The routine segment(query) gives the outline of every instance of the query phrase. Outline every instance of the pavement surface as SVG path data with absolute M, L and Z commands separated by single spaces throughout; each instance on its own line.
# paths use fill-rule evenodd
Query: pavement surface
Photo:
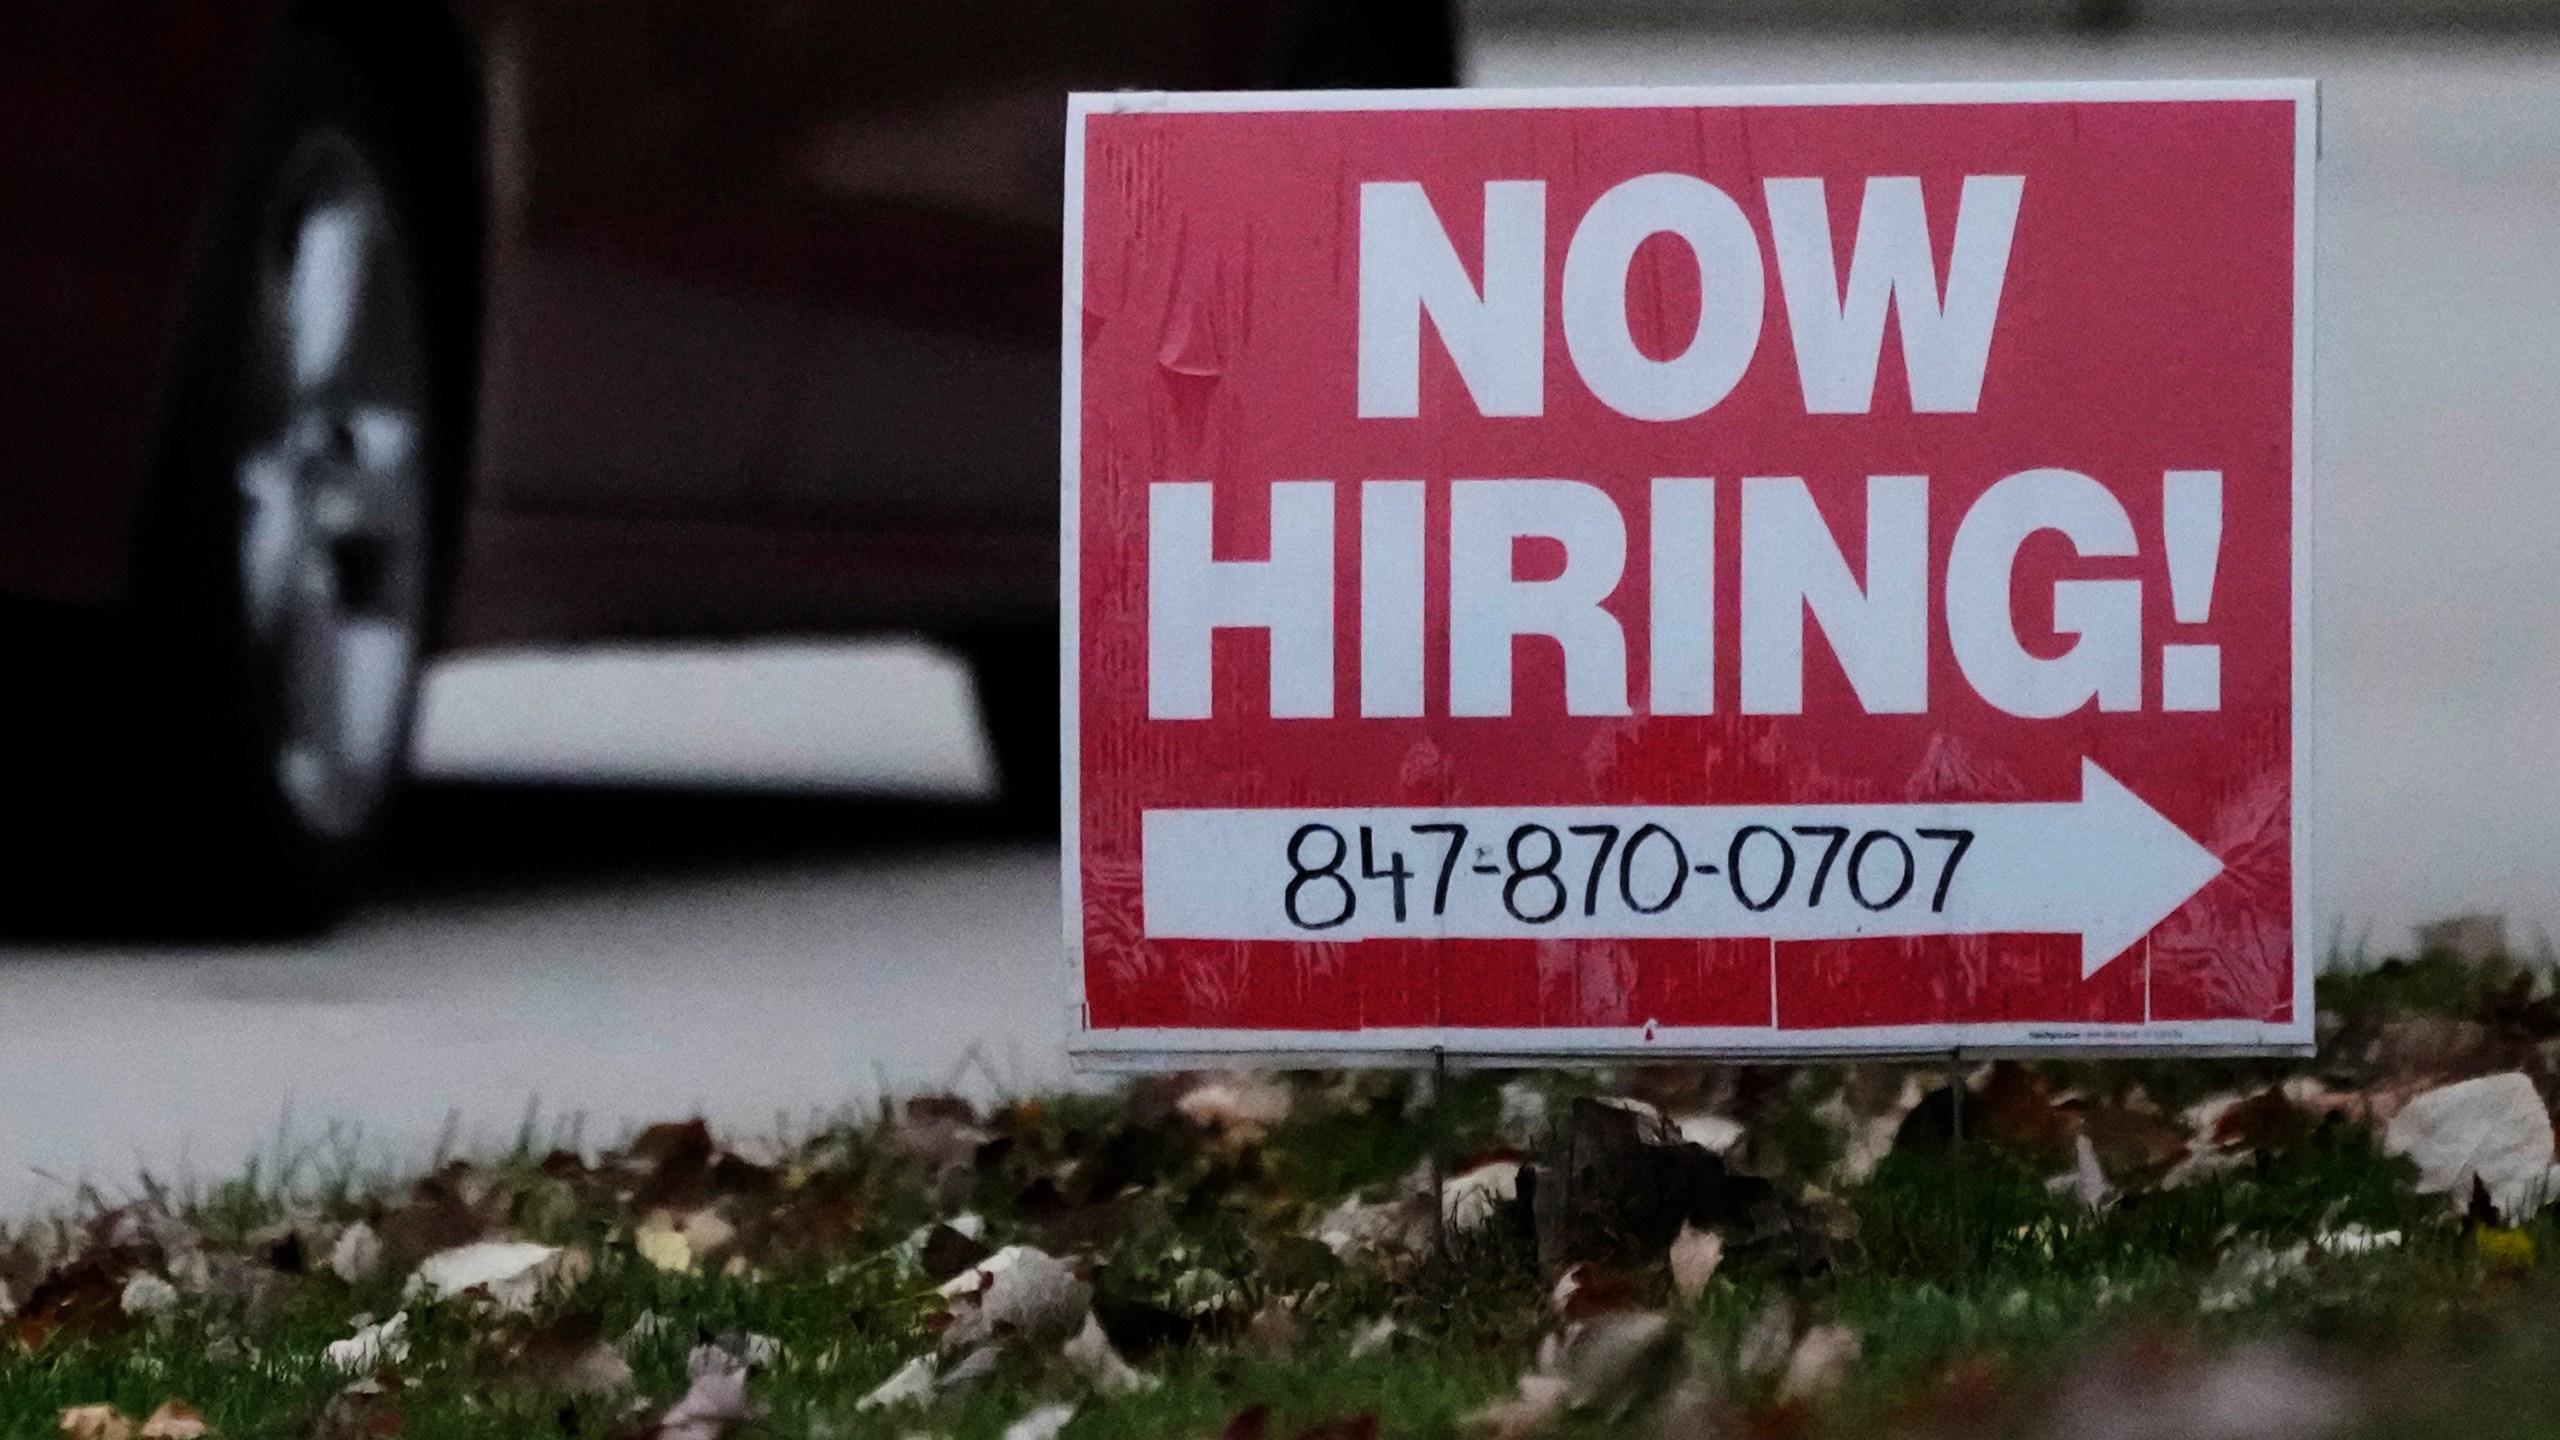
M 337 933 L 306 945 L 233 948 L 0 940 L 0 1215 L 66 1200 L 84 1179 L 115 1194 L 142 1172 L 209 1182 L 245 1164 L 384 1165 L 536 1132 L 607 1140 L 635 1123 L 699 1111 L 722 1125 L 767 1131 L 891 1092 L 950 1085 L 980 1092 L 1065 1082 L 1055 844 L 1008 832 L 982 803 L 990 772 L 961 667 L 921 645 L 880 644 L 688 653 L 462 658 L 434 677 L 418 757 L 425 773 L 376 900 Z M 2309 74 L 2324 80 L 2317 462 L 2325 499 L 2319 558 L 2318 905 L 2346 949 L 2399 947 L 2412 923 L 2464 908 L 2506 911 L 2523 948 L 2560 924 L 2560 609 L 2551 556 L 2560 534 L 2560 49 L 2232 42 L 1544 36 L 1495 32 L 1478 37 L 1473 79 L 1513 85 L 2059 76 Z

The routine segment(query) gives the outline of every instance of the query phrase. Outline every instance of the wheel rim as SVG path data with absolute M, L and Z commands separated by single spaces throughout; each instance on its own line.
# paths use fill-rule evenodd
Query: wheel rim
M 306 139 L 287 160 L 260 246 L 244 385 L 248 441 L 235 470 L 240 505 L 239 570 L 247 631 L 273 701 L 274 777 L 297 818 L 315 833 L 341 839 L 364 827 L 397 769 L 421 646 L 429 536 L 425 444 L 427 385 L 414 274 L 383 185 L 351 141 L 325 132 Z

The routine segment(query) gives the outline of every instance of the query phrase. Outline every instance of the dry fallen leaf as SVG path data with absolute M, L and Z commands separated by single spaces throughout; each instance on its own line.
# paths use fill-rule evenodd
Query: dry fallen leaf
M 1861 1351 L 1856 1333 L 1841 1325 L 1819 1325 L 1809 1328 L 1798 1341 L 1784 1371 L 1778 1393 L 1781 1402 L 1817 1399 L 1838 1388 Z
M 133 1421 L 111 1405 L 102 1403 L 69 1407 L 60 1411 L 59 1426 L 61 1433 L 73 1440 L 134 1440 L 136 1428 Z
M 1290 1114 L 1292 1098 L 1287 1087 L 1263 1076 L 1247 1074 L 1209 1076 L 1182 1095 L 1175 1105 L 1176 1110 L 1193 1123 L 1218 1132 L 1229 1141 L 1239 1143 L 1257 1139 Z
M 137 1433 L 137 1440 L 202 1440 L 212 1432 L 201 1414 L 183 1400 L 171 1398 L 163 1401 L 144 1422 Z
M 737 1239 L 738 1231 L 715 1207 L 706 1207 L 686 1217 L 679 1230 L 693 1260 L 698 1263 L 724 1251 Z
M 680 1230 L 660 1220 L 653 1219 L 637 1227 L 633 1233 L 634 1248 L 639 1255 L 657 1269 L 674 1274 L 691 1274 L 695 1268 L 695 1258 L 691 1243 Z
M 1676 1292 L 1684 1299 L 1694 1300 L 1703 1290 L 1718 1268 L 1723 1255 L 1722 1236 L 1713 1231 L 1701 1231 L 1685 1223 L 1669 1248 L 1669 1261 Z

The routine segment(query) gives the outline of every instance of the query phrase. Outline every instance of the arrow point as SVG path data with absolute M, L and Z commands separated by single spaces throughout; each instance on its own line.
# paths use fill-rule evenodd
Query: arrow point
M 2084 842 L 2104 852 L 2098 872 L 2109 876 L 2106 902 L 2092 906 L 2082 934 L 2082 964 L 2084 981 L 2124 954 L 2224 870 L 2221 859 L 2090 759 L 2084 758 L 2082 807 Z

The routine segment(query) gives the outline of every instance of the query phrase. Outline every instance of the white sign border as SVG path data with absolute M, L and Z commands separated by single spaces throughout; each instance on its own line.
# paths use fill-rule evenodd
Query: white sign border
M 1061 877 L 1068 1054 L 1079 1072 L 1149 1072 L 1233 1064 L 1522 1066 L 1553 1063 L 2028 1055 L 2052 1057 L 2311 1055 L 2316 1049 L 2310 934 L 2313 674 L 2313 570 L 2318 549 L 2312 449 L 2315 178 L 2319 153 L 2318 81 L 2310 79 L 2208 79 L 1302 91 L 1080 92 L 1068 96 L 1061 301 L 1060 547 Z M 1792 1030 L 1756 1027 L 1382 1027 L 1344 1031 L 1092 1027 L 1087 1023 L 1081 852 L 1081 376 L 1084 281 L 1086 119 L 1095 114 L 1340 112 L 1425 110 L 1727 108 L 1795 106 L 2189 102 L 2278 101 L 2295 105 L 2293 276 L 2291 674 L 2289 831 L 2294 989 L 2291 1022 L 2224 1021 L 2106 1025 L 2038 1021 Z

